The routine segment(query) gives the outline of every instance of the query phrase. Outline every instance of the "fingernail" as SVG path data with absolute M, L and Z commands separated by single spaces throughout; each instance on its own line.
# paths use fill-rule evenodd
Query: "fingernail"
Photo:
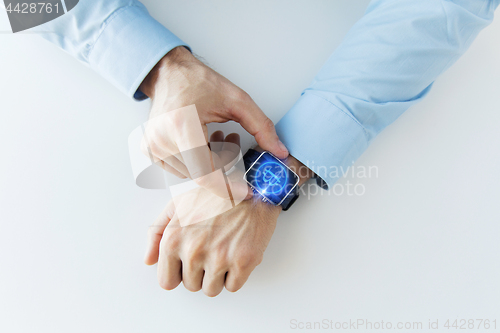
M 283 152 L 288 153 L 288 151 L 284 144 L 280 141 L 278 141 L 278 145 Z

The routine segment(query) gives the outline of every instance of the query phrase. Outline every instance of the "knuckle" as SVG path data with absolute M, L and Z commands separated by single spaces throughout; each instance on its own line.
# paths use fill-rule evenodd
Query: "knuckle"
M 263 257 L 263 255 L 262 254 L 258 254 L 256 255 L 255 255 L 252 261 L 252 264 L 254 268 L 262 263 Z
M 243 90 L 241 89 L 235 89 L 233 98 L 235 98 L 235 99 L 243 102 L 247 102 L 247 101 L 251 100 L 251 98 L 249 94 Z
M 205 255 L 205 251 L 203 246 L 200 242 L 200 244 L 192 244 L 188 247 L 187 252 L 185 258 L 186 261 L 190 263 L 197 263 L 202 261 Z
M 183 128 L 186 122 L 186 118 L 184 114 L 178 110 L 174 110 L 168 113 L 168 122 L 173 125 L 171 129 L 178 129 Z
M 181 242 L 180 238 L 177 235 L 170 233 L 165 232 L 163 236 L 160 245 L 160 253 L 167 255 L 170 255 L 178 252 L 179 248 L 180 248 Z
M 228 108 L 231 116 L 235 117 L 239 116 L 242 111 L 244 107 L 253 102 L 253 101 L 249 94 L 243 90 L 237 87 L 232 84 L 229 84 L 226 89 L 226 94 L 225 94 L 227 102 L 229 102 L 228 106 L 231 106 Z
M 275 130 L 275 126 L 271 119 L 267 117 L 266 117 L 262 125 L 263 129 L 266 131 L 273 131 Z
M 227 261 L 228 253 L 228 249 L 226 246 L 222 245 L 219 245 L 215 247 L 213 251 L 214 257 L 215 262 L 216 260 L 217 267 L 222 266 L 220 265 Z
M 177 239 L 173 238 L 166 241 L 166 242 L 162 244 L 162 250 L 161 252 L 167 255 L 175 253 L 178 250 L 180 243 L 181 242 Z
M 203 258 L 203 254 L 202 252 L 198 250 L 194 250 L 194 251 L 189 252 L 186 258 L 187 262 L 192 263 L 194 263 L 201 262 Z
M 252 253 L 244 253 L 246 254 L 242 254 L 235 260 L 235 264 L 239 271 L 245 271 L 249 269 L 252 269 L 259 264 L 262 259 L 261 260 L 261 255 L 256 254 Z
M 213 260 L 207 265 L 210 267 L 209 272 L 215 276 L 222 276 L 225 280 L 229 267 L 226 260 L 224 259 L 215 259 L 217 260 Z

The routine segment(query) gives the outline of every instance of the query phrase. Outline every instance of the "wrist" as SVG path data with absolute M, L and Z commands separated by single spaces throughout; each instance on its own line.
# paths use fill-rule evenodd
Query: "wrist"
M 161 86 L 165 82 L 162 78 L 174 75 L 176 71 L 183 67 L 191 66 L 199 63 L 199 61 L 185 46 L 178 46 L 170 51 L 159 61 L 142 82 L 139 88 L 144 94 L 150 98 L 154 98 L 156 92 Z
M 298 187 L 299 186 L 301 186 L 311 178 L 314 174 L 311 169 L 310 169 L 301 162 L 291 155 L 289 155 L 289 157 L 284 161 L 287 166 L 298 175 L 299 179 Z

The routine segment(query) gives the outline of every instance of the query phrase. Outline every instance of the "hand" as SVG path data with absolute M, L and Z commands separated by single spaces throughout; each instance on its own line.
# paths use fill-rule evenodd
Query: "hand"
M 205 65 L 197 59 L 184 47 L 177 47 L 168 53 L 151 72 L 139 88 L 152 99 L 152 107 L 143 142 L 143 151 L 159 162 L 164 169 L 182 178 L 188 177 L 223 198 L 227 198 L 227 191 L 209 177 L 210 173 L 218 168 L 216 164 L 226 165 L 229 161 L 222 159 L 221 155 L 232 157 L 235 154 L 219 154 L 210 150 L 207 146 L 207 124 L 214 122 L 222 123 L 232 120 L 241 124 L 256 140 L 259 145 L 280 158 L 287 158 L 288 152 L 277 136 L 273 123 L 246 93 L 228 80 Z M 249 192 L 247 185 L 242 184 L 236 189 L 243 192 L 236 196 L 246 197 Z
M 148 248 L 145 258 L 145 264 L 152 265 L 158 262 L 158 282 L 163 289 L 171 290 L 177 287 L 182 280 L 187 290 L 196 291 L 202 289 L 207 296 L 217 296 L 225 286 L 227 290 L 234 292 L 241 288 L 253 270 L 261 261 L 265 250 L 274 231 L 281 207 L 262 202 L 258 198 L 242 202 L 232 209 L 227 209 L 227 200 L 216 197 L 206 189 L 199 187 L 170 202 L 148 231 Z M 300 176 L 299 186 L 305 183 L 314 173 L 290 155 L 284 162 Z M 223 132 L 215 132 L 211 138 L 211 142 L 223 140 Z M 229 134 L 224 141 L 240 142 L 236 134 Z M 198 224 L 200 217 L 221 213 Z
M 253 270 L 262 260 L 264 252 L 275 229 L 277 219 L 281 211 L 281 207 L 268 204 L 255 199 L 242 202 L 237 206 L 222 214 L 200 223 L 192 224 L 182 227 L 172 201 L 167 206 L 149 230 L 148 235 L 148 248 L 145 258 L 145 264 L 152 265 L 158 262 L 158 280 L 161 287 L 167 290 L 173 290 L 182 281 L 186 289 L 194 292 L 202 289 L 205 294 L 212 297 L 218 295 L 225 286 L 228 291 L 235 292 L 241 288 Z M 202 188 L 197 188 L 196 208 L 216 209 L 213 202 L 214 194 Z M 184 204 L 192 206 L 193 201 L 189 200 Z

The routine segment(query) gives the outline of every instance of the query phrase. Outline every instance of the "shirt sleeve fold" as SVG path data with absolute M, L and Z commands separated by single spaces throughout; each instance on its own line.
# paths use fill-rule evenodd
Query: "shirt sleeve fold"
M 369 5 L 365 14 L 350 30 L 340 45 L 330 57 L 293 107 L 276 125 L 278 134 L 293 156 L 312 169 L 316 174 L 324 188 L 332 186 L 337 179 L 332 169 L 345 170 L 359 157 L 377 135 L 410 107 L 425 98 L 437 77 L 457 61 L 469 47 L 479 32 L 492 22 L 494 11 L 499 4 L 500 0 L 373 0 Z
M 161 58 L 175 47 L 181 46 L 190 47 L 152 17 L 148 13 L 147 9 L 138 1 L 114 0 L 99 1 L 95 0 L 81 0 L 72 10 L 61 17 L 35 28 L 41 31 L 43 37 L 58 46 L 95 70 L 125 94 L 138 100 L 147 98 L 138 88 L 144 79 Z

